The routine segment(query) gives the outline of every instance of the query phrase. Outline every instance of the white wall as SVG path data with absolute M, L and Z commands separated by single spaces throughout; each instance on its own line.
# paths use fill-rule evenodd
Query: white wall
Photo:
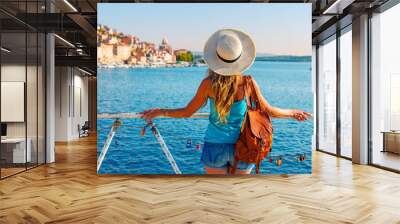
M 1 69 L 1 81 L 4 82 L 22 82 L 26 83 L 26 107 L 22 108 L 24 114 L 26 109 L 27 120 L 22 122 L 5 122 L 7 125 L 7 138 L 25 138 L 25 134 L 29 140 L 32 153 L 32 162 L 36 162 L 37 158 L 39 163 L 44 163 L 44 150 L 45 145 L 44 138 L 45 133 L 44 128 L 45 123 L 44 118 L 44 83 L 42 69 L 39 65 L 39 67 L 28 65 L 26 68 L 25 64 L 19 64 L 16 63 L 12 64 L 2 64 Z M 10 108 L 3 108 L 0 110 L 10 110 Z M 7 97 L 3 95 L 2 98 Z
M 69 94 L 68 96 L 69 91 L 70 79 L 69 73 L 69 68 L 65 67 L 56 67 L 55 70 L 55 114 L 54 112 L 55 118 L 55 141 L 64 141 L 68 140 L 69 126 L 68 122 L 69 112 Z
M 75 68 L 69 67 L 56 67 L 55 98 L 55 141 L 70 141 L 79 138 L 78 128 L 78 124 L 83 125 L 85 121 L 88 121 L 88 78 L 81 72 Z
M 12 65 L 10 64 L 8 65 L 6 64 L 1 66 L 1 81 L 16 81 L 25 82 L 26 69 L 25 65 L 20 65 L 16 64 Z M 10 137 L 25 137 L 25 123 L 23 122 L 9 122 L 11 123 L 7 123 L 7 136 Z M 8 108 L 1 108 L 1 110 L 5 110 Z
M 36 78 L 36 66 L 29 66 L 25 67 L 25 65 L 11 64 L 4 64 L 1 68 L 2 70 L 1 75 L 2 73 L 1 81 L 5 82 L 10 81 L 26 82 L 25 78 L 26 74 L 26 68 L 28 73 L 27 102 L 27 109 L 28 131 L 28 138 L 29 136 L 30 131 L 29 130 L 31 126 L 35 131 L 36 129 L 36 122 L 37 118 L 36 111 L 37 104 L 36 85 L 36 80 L 31 77 L 32 73 Z M 9 137 L 25 137 L 25 122 L 7 122 L 7 133 Z M 7 108 L 2 108 L 2 110 L 7 110 Z M 36 137 L 36 131 L 34 136 Z
M 74 80 L 75 91 L 74 94 L 75 94 L 74 98 L 75 102 L 73 110 L 75 110 L 75 112 L 73 112 L 72 127 L 72 136 L 77 137 L 79 137 L 79 135 L 77 127 L 79 123 L 81 126 L 86 122 L 84 121 L 88 121 L 88 78 L 87 76 L 75 75 Z

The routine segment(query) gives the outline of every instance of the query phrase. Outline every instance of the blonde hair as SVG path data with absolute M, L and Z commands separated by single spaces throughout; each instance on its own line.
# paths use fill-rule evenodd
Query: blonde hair
M 227 122 L 227 116 L 229 115 L 230 109 L 235 100 L 235 98 L 238 88 L 238 82 L 240 78 L 240 74 L 229 76 L 224 76 L 217 73 L 209 69 L 208 72 L 208 78 L 211 80 L 213 93 L 214 93 L 214 97 L 215 107 L 218 115 L 219 121 L 226 124 Z

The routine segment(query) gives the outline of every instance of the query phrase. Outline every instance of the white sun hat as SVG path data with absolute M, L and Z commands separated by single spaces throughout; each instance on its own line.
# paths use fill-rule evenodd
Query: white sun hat
M 233 29 L 221 29 L 214 33 L 207 41 L 204 48 L 204 59 L 210 69 L 215 72 L 221 75 L 228 76 L 235 75 L 244 71 L 250 67 L 254 61 L 256 56 L 256 52 L 255 45 L 253 41 L 249 35 L 241 31 Z

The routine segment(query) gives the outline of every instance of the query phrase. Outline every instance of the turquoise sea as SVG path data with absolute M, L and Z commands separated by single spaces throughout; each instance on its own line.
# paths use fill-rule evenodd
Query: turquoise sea
M 98 113 L 140 112 L 153 107 L 168 108 L 184 107 L 195 93 L 199 84 L 206 74 L 206 67 L 187 67 L 185 68 L 98 68 Z M 123 125 L 118 129 L 104 161 L 98 173 L 103 174 L 173 174 L 174 172 L 155 138 L 149 129 L 144 137 L 140 135 L 140 128 L 146 124 L 143 119 L 122 119 Z M 284 108 L 297 108 L 312 112 L 313 106 L 313 100 L 311 84 L 311 62 L 263 61 L 256 61 L 253 65 L 245 74 L 250 74 L 255 78 L 262 90 L 263 94 L 270 104 Z M 272 160 L 268 158 L 262 163 L 261 174 L 288 174 L 311 173 L 311 141 L 313 130 L 313 124 L 312 120 L 300 123 L 290 119 L 273 119 L 274 134 L 273 149 L 270 155 Z M 201 148 L 195 147 L 202 144 L 208 121 L 207 119 L 165 119 L 161 118 L 154 120 L 157 126 L 183 174 L 204 174 L 204 169 L 200 162 Z M 109 119 L 98 119 L 98 156 L 113 122 Z M 305 153 L 306 161 L 301 162 L 297 160 L 298 156 Z M 275 162 L 280 156 L 283 164 L 279 167 Z M 198 112 L 208 112 L 208 105 Z M 188 140 L 192 141 L 191 145 L 187 147 Z

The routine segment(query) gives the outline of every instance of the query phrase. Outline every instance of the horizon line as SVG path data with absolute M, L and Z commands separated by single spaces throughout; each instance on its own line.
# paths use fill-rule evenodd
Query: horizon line
M 256 57 L 261 57 L 258 55 L 266 54 L 263 56 L 284 56 L 303 57 L 307 57 L 312 56 L 311 52 L 309 55 L 297 54 L 284 54 L 265 52 L 261 52 L 257 53 L 256 51 Z M 158 45 L 160 45 L 160 43 L 155 43 L 150 41 L 142 40 L 139 36 L 129 33 L 127 33 L 123 31 L 119 31 L 115 28 L 114 28 L 109 25 L 101 24 L 97 24 L 97 26 L 104 26 L 115 31 L 115 32 L 124 34 L 126 36 L 131 36 L 138 37 L 142 42 L 146 42 Z M 193 50 L 180 47 L 175 49 L 176 50 L 182 49 L 187 50 L 193 53 L 199 53 L 203 54 L 203 51 L 201 50 Z M 164 37 L 159 38 L 162 40 L 164 38 L 169 38 L 164 36 Z M 96 30 L 97 32 L 97 28 L 96 26 Z

